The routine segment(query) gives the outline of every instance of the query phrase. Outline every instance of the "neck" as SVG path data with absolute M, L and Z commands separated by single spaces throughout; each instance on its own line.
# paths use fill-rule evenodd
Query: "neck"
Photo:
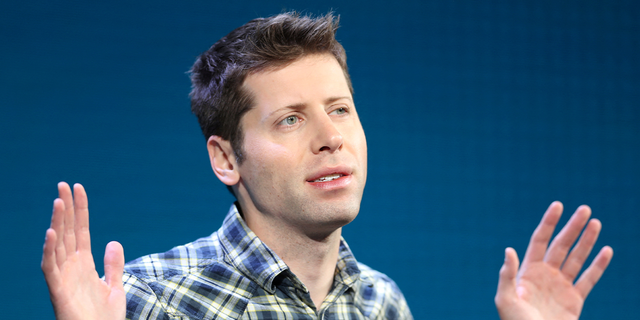
M 289 225 L 268 219 L 265 215 L 252 213 L 244 211 L 244 220 L 252 231 L 272 250 L 283 260 L 294 274 L 302 281 L 309 291 L 317 310 L 320 310 L 322 304 L 332 287 L 339 253 L 339 248 L 341 237 L 341 228 L 336 229 L 329 233 L 321 236 L 315 234 L 311 236 Z
M 339 228 L 330 236 L 320 241 L 302 238 L 294 239 L 294 237 L 289 237 L 280 241 L 274 239 L 270 239 L 265 243 L 281 257 L 291 270 L 305 285 L 309 291 L 317 310 L 320 310 L 323 302 L 325 298 L 329 293 L 332 287 L 338 258 L 341 231 Z

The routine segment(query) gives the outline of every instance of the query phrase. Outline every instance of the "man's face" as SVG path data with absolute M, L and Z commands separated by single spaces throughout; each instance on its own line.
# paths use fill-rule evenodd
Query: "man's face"
M 243 144 L 246 158 L 238 168 L 240 179 L 238 188 L 245 203 L 242 207 L 246 216 L 254 208 L 271 223 L 318 236 L 331 232 L 353 220 L 358 212 L 367 174 L 367 152 L 365 135 L 357 114 L 351 94 L 342 70 L 336 59 L 330 54 L 306 56 L 280 69 L 264 71 L 249 75 L 244 82 L 245 87 L 255 98 L 255 107 L 244 115 L 241 121 L 244 134 Z

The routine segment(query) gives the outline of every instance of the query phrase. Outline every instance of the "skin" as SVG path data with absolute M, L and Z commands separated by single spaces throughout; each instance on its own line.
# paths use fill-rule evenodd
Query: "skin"
M 346 80 L 339 64 L 331 54 L 305 56 L 284 67 L 252 74 L 246 78 L 244 86 L 254 97 L 255 105 L 243 118 L 245 161 L 238 167 L 228 143 L 219 137 L 212 137 L 208 144 L 213 170 L 224 183 L 233 186 L 247 223 L 253 232 L 283 259 L 291 269 L 307 286 L 318 310 L 331 287 L 338 254 L 342 226 L 352 221 L 358 213 L 366 180 L 367 158 L 366 139 Z M 320 176 L 338 172 L 345 176 L 330 182 L 309 182 Z
M 256 99 L 255 107 L 243 117 L 245 160 L 241 166 L 237 164 L 229 142 L 213 135 L 207 143 L 213 171 L 223 183 L 233 186 L 247 223 L 254 233 L 280 256 L 309 289 L 314 302 L 319 309 L 330 288 L 337 259 L 341 227 L 354 219 L 358 212 L 366 177 L 366 140 L 343 74 L 334 58 L 328 55 L 310 55 L 279 69 L 265 71 L 248 76 L 244 84 Z M 507 247 L 495 299 L 501 319 L 578 319 L 585 299 L 610 262 L 614 251 L 609 247 L 604 247 L 580 277 L 575 281 L 596 241 L 602 224 L 596 219 L 589 220 L 591 211 L 587 206 L 580 206 L 560 233 L 548 244 L 563 210 L 561 202 L 553 202 L 534 232 L 521 267 L 514 249 Z M 74 196 L 66 182 L 58 184 L 59 196 L 54 202 L 51 226 L 46 233 L 42 265 L 57 319 L 124 319 L 126 304 L 122 281 L 124 258 L 122 246 L 116 242 L 108 243 L 105 255 L 105 282 L 98 277 L 90 249 L 87 196 L 81 184 L 74 185 Z M 326 183 L 309 182 L 319 175 L 335 171 L 346 173 L 346 177 Z M 568 251 L 585 229 L 573 250 Z
M 100 278 L 96 270 L 91 250 L 89 229 L 88 204 L 86 193 L 83 187 L 79 184 L 74 185 L 74 197 L 68 184 L 61 181 L 58 185 L 59 198 L 54 200 L 51 227 L 47 230 L 46 235 L 41 266 L 46 279 L 55 313 L 57 319 L 125 319 L 126 303 L 122 280 L 124 264 L 124 255 L 122 246 L 116 242 L 112 242 L 107 245 L 104 259 L 105 271 L 105 282 Z
M 598 237 L 601 227 L 600 220 L 590 219 L 591 209 L 585 205 L 579 207 L 556 237 L 549 243 L 563 210 L 562 204 L 556 201 L 550 205 L 532 236 L 522 264 L 519 269 L 519 262 L 515 249 L 507 248 L 505 252 L 505 260 L 500 272 L 498 288 L 495 300 L 501 319 L 578 319 L 587 296 L 605 271 L 613 256 L 613 250 L 608 246 L 603 247 L 589 266 L 575 282 L 575 280 L 591 251 Z M 576 240 L 582 231 L 582 235 L 576 244 Z M 575 247 L 569 252 L 575 242 Z

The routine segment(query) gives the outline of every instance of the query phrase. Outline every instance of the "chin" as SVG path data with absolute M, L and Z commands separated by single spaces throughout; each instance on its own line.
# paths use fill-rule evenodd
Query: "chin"
M 359 211 L 359 204 L 353 204 L 345 203 L 336 205 L 336 204 L 324 206 L 320 211 L 316 210 L 315 215 L 318 219 L 319 224 L 322 224 L 328 226 L 334 230 L 342 227 L 353 221 L 356 217 Z

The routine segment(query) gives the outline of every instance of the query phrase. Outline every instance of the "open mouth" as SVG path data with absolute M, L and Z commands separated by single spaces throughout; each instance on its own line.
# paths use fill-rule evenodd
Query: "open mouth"
M 326 182 L 334 180 L 344 176 L 344 174 L 336 173 L 334 174 L 332 174 L 324 176 L 309 182 Z

